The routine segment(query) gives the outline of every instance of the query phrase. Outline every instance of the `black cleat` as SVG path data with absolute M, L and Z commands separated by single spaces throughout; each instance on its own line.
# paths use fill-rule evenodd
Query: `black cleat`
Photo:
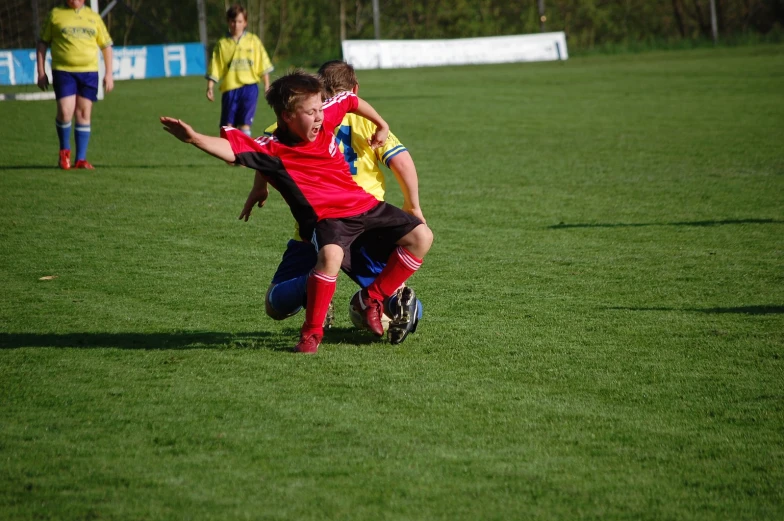
M 404 286 L 388 299 L 388 314 L 390 317 L 390 324 L 388 330 L 388 337 L 391 344 L 400 344 L 406 339 L 408 335 L 416 330 L 421 313 L 419 300 L 417 299 L 413 289 L 407 286 Z

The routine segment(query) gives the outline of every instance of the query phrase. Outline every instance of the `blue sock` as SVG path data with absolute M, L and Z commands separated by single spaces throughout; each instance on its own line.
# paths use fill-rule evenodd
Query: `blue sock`
M 308 274 L 279 283 L 273 288 L 269 295 L 269 301 L 272 307 L 279 313 L 283 315 L 293 313 L 301 308 L 306 301 Z
M 75 127 L 76 157 L 77 161 L 86 159 L 88 144 L 89 142 L 91 129 L 90 124 L 79 124 L 77 123 Z
M 70 135 L 72 126 L 72 122 L 64 123 L 56 119 L 56 128 L 60 146 L 60 150 L 70 150 Z

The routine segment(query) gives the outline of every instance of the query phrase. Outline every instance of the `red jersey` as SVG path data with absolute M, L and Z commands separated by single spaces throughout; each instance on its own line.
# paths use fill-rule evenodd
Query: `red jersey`
M 363 213 L 378 205 L 379 201 L 356 183 L 334 137 L 334 130 L 341 122 L 346 113 L 358 107 L 358 99 L 352 92 L 345 92 L 325 101 L 323 105 L 324 115 L 322 126 L 315 140 L 311 142 L 303 141 L 293 144 L 285 144 L 278 139 L 278 133 L 253 139 L 245 135 L 239 129 L 226 127 L 221 129 L 221 136 L 228 140 L 236 157 L 236 163 L 258 171 L 282 196 L 289 206 L 300 227 L 300 234 L 305 239 L 310 238 L 316 222 L 328 218 L 352 217 Z

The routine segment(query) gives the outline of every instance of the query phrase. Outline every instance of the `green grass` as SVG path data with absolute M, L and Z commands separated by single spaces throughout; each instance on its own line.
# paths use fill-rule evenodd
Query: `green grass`
M 420 331 L 398 347 L 353 330 L 344 311 L 314 358 L 291 353 L 302 317 L 276 323 L 263 315 L 263 295 L 293 225 L 278 194 L 247 223 L 236 220 L 253 179 L 247 170 L 228 167 L 164 134 L 156 120 L 159 115 L 179 116 L 204 131 L 215 131 L 219 107 L 205 102 L 201 78 L 118 82 L 116 90 L 95 108 L 90 153 L 95 172 L 56 170 L 55 102 L 0 102 L 0 519 L 321 519 L 456 520 L 494 519 L 775 520 L 784 512 L 784 46 L 768 46 L 587 57 L 556 63 L 360 72 L 361 95 L 375 105 L 412 152 L 420 174 L 423 209 L 437 239 L 421 271 L 411 280 L 426 308 Z M 355 289 L 341 276 L 336 299 L 341 311 Z M 256 131 L 273 117 L 260 107 Z

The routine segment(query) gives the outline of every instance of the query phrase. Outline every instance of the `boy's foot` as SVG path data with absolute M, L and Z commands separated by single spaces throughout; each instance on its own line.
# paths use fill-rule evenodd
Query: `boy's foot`
M 318 350 L 322 338 L 315 334 L 302 334 L 300 339 L 298 343 L 295 348 L 295 351 L 302 353 L 309 354 L 315 354 Z
M 323 325 L 323 329 L 329 329 L 333 326 L 335 317 L 334 310 L 334 306 L 332 301 L 330 301 Z
M 75 163 L 74 168 L 79 169 L 87 169 L 92 170 L 95 168 L 86 160 L 77 160 L 76 165 Z
M 388 336 L 391 344 L 399 344 L 403 342 L 409 334 L 416 330 L 421 313 L 421 304 L 417 298 L 412 288 L 405 286 L 389 298 L 388 305 L 388 313 L 391 319 L 388 331 Z
M 70 150 L 63 149 L 59 151 L 59 156 L 58 165 L 60 169 L 67 170 L 71 169 L 70 156 Z
M 384 331 L 381 320 L 382 314 L 382 304 L 377 300 L 373 299 L 368 295 L 367 291 L 363 289 L 360 294 L 359 300 L 360 308 L 360 312 L 363 318 L 364 323 L 373 334 L 379 337 L 383 337 Z

